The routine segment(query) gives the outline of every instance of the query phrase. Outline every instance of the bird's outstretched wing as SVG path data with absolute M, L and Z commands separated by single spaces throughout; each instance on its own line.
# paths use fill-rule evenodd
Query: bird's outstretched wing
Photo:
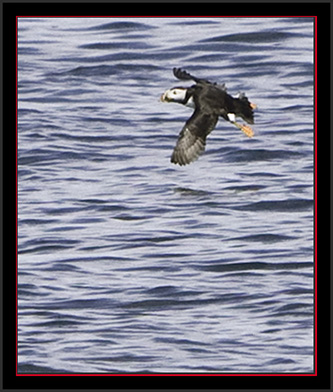
M 196 82 L 197 83 L 213 85 L 221 90 L 225 92 L 227 91 L 227 87 L 226 87 L 225 83 L 221 84 L 215 83 L 213 83 L 205 79 L 202 79 L 195 77 L 186 71 L 181 69 L 182 68 L 173 68 L 173 70 L 174 76 L 180 80 L 192 80 Z
M 201 79 L 197 78 L 186 71 L 181 69 L 182 68 L 173 68 L 173 70 L 174 76 L 180 80 L 192 80 L 196 82 L 197 83 L 205 83 L 210 84 L 212 83 L 204 79 Z
M 210 113 L 206 113 L 197 109 L 196 109 L 181 131 L 176 145 L 171 158 L 171 162 L 182 166 L 190 163 L 196 160 L 205 149 L 206 139 L 207 135 L 214 129 L 218 119 L 217 115 Z

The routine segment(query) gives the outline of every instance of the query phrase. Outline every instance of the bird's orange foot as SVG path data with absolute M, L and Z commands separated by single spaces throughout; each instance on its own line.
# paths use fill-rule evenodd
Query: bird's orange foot
M 236 122 L 233 122 L 233 123 L 237 128 L 241 129 L 244 133 L 246 135 L 251 138 L 254 136 L 254 133 L 251 127 L 247 125 L 243 125 Z
M 240 129 L 244 132 L 244 134 L 251 138 L 254 136 L 254 133 L 251 127 L 247 125 L 241 125 Z

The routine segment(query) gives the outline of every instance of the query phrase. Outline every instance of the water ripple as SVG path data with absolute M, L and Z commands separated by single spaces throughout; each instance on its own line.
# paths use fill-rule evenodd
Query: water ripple
M 26 374 L 51 373 L 151 373 L 261 372 L 285 373 L 313 371 L 313 104 L 313 18 L 25 18 L 19 17 L 18 26 L 18 372 Z M 192 82 L 177 81 L 172 74 L 172 67 L 183 67 L 195 75 L 219 83 L 226 83 L 229 93 L 235 96 L 242 90 L 259 107 L 255 112 L 254 136 L 251 140 L 222 118 L 207 140 L 206 152 L 192 165 L 181 167 L 170 164 L 170 157 L 180 131 L 192 112 L 184 106 L 160 103 L 159 96 L 171 86 L 190 86 Z

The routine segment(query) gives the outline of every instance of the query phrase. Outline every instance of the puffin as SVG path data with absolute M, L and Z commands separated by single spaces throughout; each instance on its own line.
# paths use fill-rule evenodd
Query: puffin
M 187 81 L 191 80 L 196 83 L 189 88 L 181 87 L 174 87 L 165 91 L 159 99 L 163 102 L 173 102 L 181 104 L 194 109 L 193 114 L 186 122 L 181 131 L 171 157 L 171 162 L 181 166 L 189 164 L 198 159 L 205 149 L 206 141 L 207 136 L 213 131 L 220 117 L 234 125 L 250 138 L 254 137 L 254 132 L 250 126 L 241 124 L 236 121 L 236 117 L 240 117 L 249 124 L 254 124 L 254 116 L 253 111 L 257 106 L 249 101 L 245 94 L 241 92 L 236 99 L 228 94 L 225 84 L 217 84 L 204 79 L 197 78 L 181 68 L 173 68 L 173 74 L 177 79 Z

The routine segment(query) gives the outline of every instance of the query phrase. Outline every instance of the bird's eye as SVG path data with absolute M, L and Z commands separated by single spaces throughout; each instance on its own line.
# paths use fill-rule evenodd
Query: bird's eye
M 173 95 L 176 95 L 178 93 L 175 91 L 173 91 Z

